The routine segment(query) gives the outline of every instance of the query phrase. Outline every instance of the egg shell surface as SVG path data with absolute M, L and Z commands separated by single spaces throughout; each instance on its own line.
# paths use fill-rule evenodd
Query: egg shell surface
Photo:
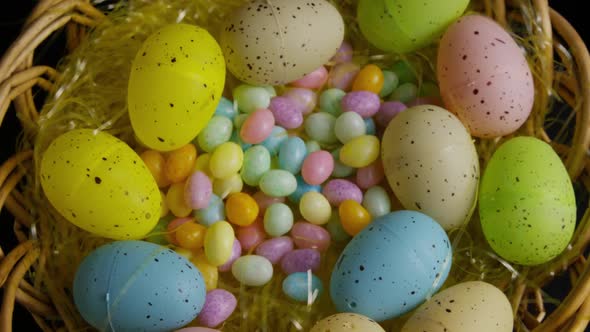
M 311 332 L 385 332 L 385 330 L 377 323 L 373 320 L 365 316 L 353 313 L 339 313 L 327 317 L 321 320 L 314 325 L 310 331 Z

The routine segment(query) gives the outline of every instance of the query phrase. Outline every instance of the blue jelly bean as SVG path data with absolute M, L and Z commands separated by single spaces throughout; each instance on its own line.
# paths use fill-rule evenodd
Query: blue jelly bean
M 376 135 L 376 125 L 373 119 L 374 118 L 365 118 L 364 120 L 366 127 L 366 135 Z
M 291 274 L 285 278 L 282 285 L 283 291 L 288 297 L 296 301 L 301 302 L 307 302 L 309 297 L 317 290 L 317 294 L 316 299 L 321 295 L 323 291 L 323 287 L 322 282 L 318 277 L 312 274 L 308 274 L 307 272 L 297 272 L 292 274 Z
M 223 116 L 233 120 L 236 115 L 238 114 L 237 110 L 234 107 L 234 103 L 228 99 L 222 96 L 218 105 L 215 111 L 215 115 Z
M 262 145 L 267 148 L 271 155 L 271 156 L 275 156 L 278 152 L 281 145 L 288 137 L 287 131 L 283 128 L 279 126 L 274 126 L 271 133 L 261 144 Z
M 234 130 L 230 139 L 230 141 L 231 141 L 239 145 L 244 151 L 251 147 L 253 145 L 248 143 L 243 142 L 241 138 L 240 137 L 239 132 L 238 130 Z
M 295 191 L 290 195 L 288 197 L 290 201 L 296 204 L 299 204 L 299 202 L 302 196 L 306 193 L 310 191 L 321 192 L 321 186 L 319 185 L 311 185 L 305 182 L 302 176 L 297 174 L 296 178 L 297 182 L 297 187 Z
M 207 227 L 218 221 L 225 220 L 225 209 L 224 204 L 221 198 L 214 194 L 211 195 L 209 206 L 203 209 L 194 210 L 193 215 L 198 223 Z
M 299 173 L 304 160 L 307 154 L 307 150 L 305 142 L 301 138 L 294 136 L 296 137 L 290 137 L 284 141 L 281 145 L 279 152 L 278 159 L 280 168 L 288 171 L 293 174 Z

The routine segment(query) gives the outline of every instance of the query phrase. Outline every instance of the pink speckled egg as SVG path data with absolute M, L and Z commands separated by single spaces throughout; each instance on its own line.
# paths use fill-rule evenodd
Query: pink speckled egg
M 448 28 L 440 43 L 437 66 L 441 95 L 447 108 L 457 115 L 473 136 L 488 138 L 507 135 L 516 131 L 527 119 L 532 109 L 534 98 L 534 88 L 532 74 L 523 52 L 509 34 L 499 25 L 489 18 L 478 15 L 470 15 L 462 18 Z

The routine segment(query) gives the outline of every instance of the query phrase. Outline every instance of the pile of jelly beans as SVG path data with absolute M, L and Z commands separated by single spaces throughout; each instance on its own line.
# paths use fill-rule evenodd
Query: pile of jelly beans
M 358 233 L 375 218 L 391 212 L 391 202 L 381 162 L 379 134 L 394 116 L 410 105 L 436 101 L 438 88 L 434 84 L 422 83 L 419 90 L 413 70 L 405 61 L 399 61 L 386 71 L 373 63 L 361 67 L 352 61 L 352 48 L 345 42 L 328 66 L 323 66 L 301 79 L 281 88 L 282 94 L 278 96 L 274 87 L 242 85 L 233 90 L 234 102 L 223 97 L 212 119 L 192 143 L 165 154 L 150 149 L 140 154 L 162 191 L 163 201 L 160 224 L 147 240 L 164 244 L 171 244 L 194 263 L 203 275 L 208 292 L 205 306 L 198 319 L 200 324 L 209 327 L 217 326 L 230 316 L 238 303 L 234 295 L 217 287 L 219 273 L 230 273 L 245 286 L 261 286 L 272 280 L 277 265 L 286 276 L 283 282 L 283 292 L 294 301 L 311 303 L 323 290 L 322 281 L 314 274 L 319 269 L 323 253 L 328 249 L 332 241 L 343 242 Z M 308 285 L 311 281 L 313 293 L 309 294 Z

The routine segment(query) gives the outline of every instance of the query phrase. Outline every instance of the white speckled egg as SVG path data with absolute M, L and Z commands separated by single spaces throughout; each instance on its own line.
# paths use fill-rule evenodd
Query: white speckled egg
M 429 301 L 420 306 L 410 319 L 406 322 L 401 332 L 413 332 L 417 331 L 440 332 L 446 331 L 459 332 L 511 332 L 513 328 L 513 318 L 511 306 L 505 295 L 496 287 L 487 283 L 478 281 L 460 283 L 445 290 L 436 295 Z
M 335 7 L 325 0 L 277 0 L 271 1 L 256 0 L 239 9 L 228 21 L 221 35 L 220 43 L 225 56 L 228 69 L 238 78 L 245 82 L 257 85 L 280 85 L 296 80 L 317 69 L 335 55 L 344 38 L 344 25 L 342 17 Z
M 478 156 L 470 135 L 456 116 L 444 109 L 433 105 L 423 105 L 410 108 L 399 114 L 388 125 L 382 140 L 382 160 L 386 176 L 391 187 L 397 197 L 406 209 L 419 211 L 428 215 L 437 221 L 447 230 L 461 226 L 471 217 L 476 202 L 479 177 L 479 163 Z
M 385 330 L 377 323 L 373 320 L 365 316 L 353 313 L 339 313 L 327 317 L 316 323 L 310 331 L 311 332 L 384 332 Z
M 523 52 L 509 34 L 497 23 L 486 17 L 478 15 L 470 15 L 462 18 L 448 28 L 441 41 L 438 52 L 437 69 L 441 95 L 447 108 L 458 116 L 474 137 L 490 138 L 507 135 L 516 131 L 527 119 L 532 109 L 534 98 L 534 86 L 531 71 Z

